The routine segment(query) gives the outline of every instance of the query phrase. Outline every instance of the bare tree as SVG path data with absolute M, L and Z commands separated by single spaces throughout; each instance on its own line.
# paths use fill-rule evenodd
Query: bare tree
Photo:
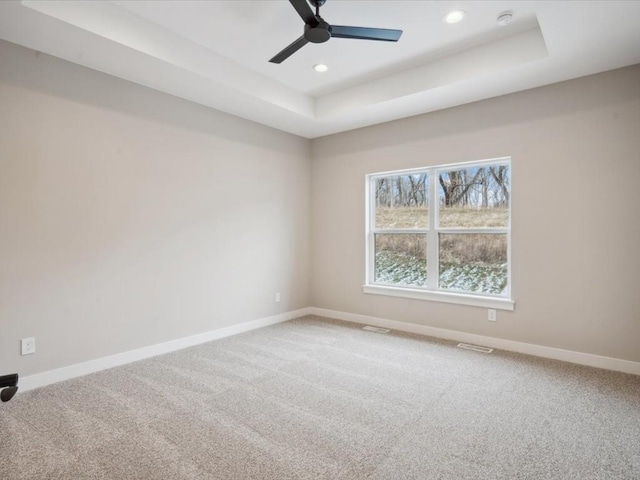
M 471 180 L 468 180 L 466 170 L 452 171 L 439 174 L 439 181 L 444 193 L 445 206 L 450 207 L 468 204 L 468 193 L 472 186 L 481 184 L 479 180 L 481 177 L 481 169 L 477 169 Z

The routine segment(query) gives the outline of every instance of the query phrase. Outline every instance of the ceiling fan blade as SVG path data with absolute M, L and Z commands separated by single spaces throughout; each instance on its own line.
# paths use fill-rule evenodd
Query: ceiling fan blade
M 346 26 L 331 25 L 331 37 L 383 41 L 397 42 L 402 34 L 402 30 L 387 29 Z
M 310 6 L 306 0 L 288 0 L 295 9 L 304 22 L 312 26 L 317 26 L 319 22 L 318 21 Z
M 279 64 L 281 63 L 301 48 L 308 43 L 308 40 L 302 36 L 296 40 L 272 58 L 268 62 Z

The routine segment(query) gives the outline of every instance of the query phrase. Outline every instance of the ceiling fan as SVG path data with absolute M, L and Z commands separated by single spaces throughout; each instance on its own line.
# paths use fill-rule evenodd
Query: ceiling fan
M 396 42 L 397 42 L 402 34 L 402 30 L 332 25 L 328 24 L 320 15 L 320 8 L 327 0 L 308 0 L 288 0 L 305 23 L 303 35 L 269 60 L 272 63 L 280 64 L 290 56 L 309 42 L 316 43 L 323 43 L 329 40 L 331 37 Z M 315 15 L 310 7 L 309 3 L 316 7 Z

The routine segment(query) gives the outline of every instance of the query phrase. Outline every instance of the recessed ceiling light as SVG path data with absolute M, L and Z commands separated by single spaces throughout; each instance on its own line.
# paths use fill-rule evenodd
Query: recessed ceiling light
M 502 13 L 497 17 L 497 24 L 500 26 L 505 26 L 510 23 L 513 17 L 513 13 L 511 11 L 507 11 Z
M 318 72 L 322 73 L 327 71 L 328 70 L 328 66 L 325 64 L 317 64 L 313 66 L 313 69 L 317 72 Z
M 465 12 L 460 10 L 456 11 L 453 11 L 448 14 L 444 17 L 444 21 L 451 24 L 460 22 L 464 17 L 465 16 Z

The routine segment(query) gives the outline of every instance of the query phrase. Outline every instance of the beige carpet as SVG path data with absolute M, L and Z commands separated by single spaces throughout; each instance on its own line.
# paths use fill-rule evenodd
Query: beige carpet
M 454 343 L 398 333 L 382 334 L 363 331 L 361 326 L 311 317 L 292 321 L 18 395 L 9 403 L 0 405 L 0 479 L 359 479 L 382 480 L 423 479 L 640 479 L 640 377 L 501 352 L 488 355 L 456 349 Z

